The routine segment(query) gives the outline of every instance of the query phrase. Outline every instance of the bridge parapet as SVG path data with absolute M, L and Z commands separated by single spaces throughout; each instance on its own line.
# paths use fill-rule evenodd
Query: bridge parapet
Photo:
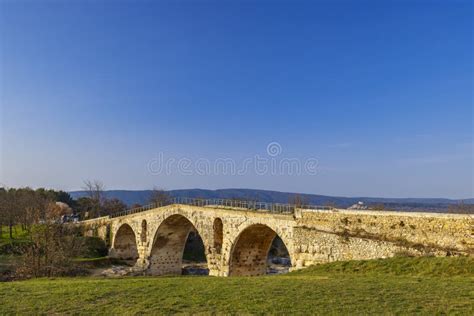
M 264 211 L 273 213 L 288 214 L 293 214 L 297 208 L 304 209 L 331 210 L 335 208 L 332 207 L 313 205 L 308 205 L 286 204 L 278 203 L 262 202 L 247 200 L 223 199 L 203 199 L 197 198 L 178 197 L 174 198 L 171 198 L 167 201 L 159 203 L 154 203 L 110 215 L 111 218 L 129 215 L 146 211 L 168 205 L 179 204 L 202 207 L 219 207 L 231 209 L 236 209 L 254 211 Z

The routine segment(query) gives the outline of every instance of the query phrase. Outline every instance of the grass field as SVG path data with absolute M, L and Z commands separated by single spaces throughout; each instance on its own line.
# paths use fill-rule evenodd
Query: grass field
M 218 278 L 210 277 L 128 277 L 119 279 L 79 278 L 44 279 L 16 282 L 0 283 L 0 314 L 36 314 L 41 313 L 96 314 L 185 313 L 217 313 L 330 314 L 396 314 L 419 313 L 428 315 L 448 313 L 466 315 L 474 315 L 474 258 L 394 258 L 390 259 L 334 263 L 318 266 L 288 274 L 276 276 Z
M 10 239 L 9 232 L 9 227 L 7 226 L 2 226 L 1 228 L 0 241 L 0 246 L 7 244 L 18 242 L 23 242 L 27 240 L 28 236 L 28 232 L 22 229 L 21 225 L 15 225 L 12 230 L 13 234 L 13 239 Z
M 8 226 L 2 226 L 0 236 L 0 274 L 10 269 L 12 264 L 16 259 L 16 257 L 10 254 L 12 247 L 15 247 L 27 242 L 28 242 L 28 232 L 22 229 L 23 228 L 19 225 L 14 226 L 12 231 L 13 239 L 10 239 Z

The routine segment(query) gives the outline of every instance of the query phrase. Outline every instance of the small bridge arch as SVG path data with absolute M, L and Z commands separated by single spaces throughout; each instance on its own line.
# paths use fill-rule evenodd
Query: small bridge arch
M 126 223 L 122 223 L 118 228 L 114 235 L 111 252 L 111 256 L 121 259 L 130 260 L 136 260 L 139 256 L 137 244 L 137 238 L 135 232 L 132 227 Z
M 155 275 L 180 275 L 182 272 L 183 254 L 188 237 L 191 232 L 197 233 L 201 238 L 204 244 L 204 249 L 206 249 L 206 243 L 195 226 L 192 221 L 185 216 L 180 214 L 174 214 L 165 218 L 157 228 L 153 238 L 149 254 L 149 273 Z M 207 260 L 207 255 L 205 252 L 206 262 Z
M 229 276 L 253 276 L 267 274 L 267 262 L 270 249 L 275 238 L 280 237 L 289 256 L 289 251 L 288 244 L 283 240 L 287 239 L 282 234 L 278 234 L 276 231 L 266 224 L 256 223 L 248 226 L 241 230 L 234 243 L 229 256 Z

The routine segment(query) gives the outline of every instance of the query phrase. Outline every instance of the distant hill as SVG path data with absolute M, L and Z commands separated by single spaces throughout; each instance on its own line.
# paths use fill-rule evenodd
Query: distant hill
M 368 205 L 375 204 L 384 204 L 386 208 L 398 210 L 411 210 L 416 211 L 420 210 L 433 211 L 445 211 L 450 205 L 460 203 L 461 200 L 438 198 L 385 198 L 363 197 L 341 197 L 310 194 L 303 194 L 284 192 L 249 189 L 222 189 L 216 190 L 194 189 L 185 189 L 183 190 L 173 190 L 167 191 L 172 197 L 209 198 L 217 198 L 228 199 L 235 198 L 277 203 L 288 203 L 297 195 L 301 196 L 305 203 L 316 205 L 323 205 L 334 204 L 339 207 L 345 208 L 361 201 Z M 134 204 L 147 204 L 153 191 L 149 190 L 109 190 L 104 192 L 107 198 L 117 198 L 130 206 Z M 76 199 L 87 195 L 85 191 L 71 191 L 71 196 Z M 474 198 L 462 200 L 465 204 L 474 204 Z

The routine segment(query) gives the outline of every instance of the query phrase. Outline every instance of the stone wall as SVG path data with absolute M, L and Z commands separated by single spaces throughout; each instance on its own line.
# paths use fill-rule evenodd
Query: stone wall
M 301 210 L 297 215 L 297 221 L 294 231 L 294 241 L 297 246 L 294 255 L 295 264 L 297 268 L 317 263 L 345 260 L 366 259 L 391 257 L 399 254 L 404 255 L 435 255 L 439 256 L 454 255 L 474 255 L 474 218 L 470 215 L 394 212 L 353 211 L 343 210 L 325 211 Z
M 110 226 L 111 220 L 108 216 L 106 217 L 102 217 L 83 221 L 77 224 L 81 226 L 85 236 L 94 237 L 98 237 L 104 240 L 110 247 Z

